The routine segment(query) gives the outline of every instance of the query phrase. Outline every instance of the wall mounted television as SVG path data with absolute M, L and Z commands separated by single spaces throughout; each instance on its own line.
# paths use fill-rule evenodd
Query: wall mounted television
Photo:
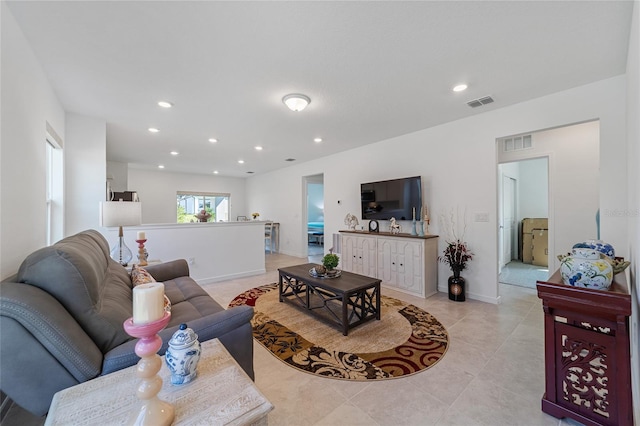
M 418 176 L 367 183 L 361 183 L 361 207 L 362 219 L 369 220 L 388 220 L 393 217 L 397 220 L 413 220 L 413 209 L 415 208 L 416 221 L 418 218 L 422 204 L 421 176 Z

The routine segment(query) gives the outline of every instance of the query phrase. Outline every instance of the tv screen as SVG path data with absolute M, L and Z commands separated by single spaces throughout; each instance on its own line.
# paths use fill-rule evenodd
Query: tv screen
M 420 209 L 422 202 L 421 177 L 415 176 L 406 178 L 366 183 L 361 184 L 361 193 L 362 219 L 371 220 L 388 220 L 393 217 L 397 220 L 413 220 L 413 209 L 415 208 L 416 219 L 419 219 Z

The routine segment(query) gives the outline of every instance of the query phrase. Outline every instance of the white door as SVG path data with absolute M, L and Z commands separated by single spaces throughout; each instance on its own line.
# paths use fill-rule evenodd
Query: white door
M 515 220 L 516 212 L 515 203 L 516 197 L 515 193 L 516 189 L 516 180 L 507 176 L 503 176 L 503 184 L 502 223 L 502 241 L 501 268 L 512 260 L 513 245 L 512 244 L 515 231 Z

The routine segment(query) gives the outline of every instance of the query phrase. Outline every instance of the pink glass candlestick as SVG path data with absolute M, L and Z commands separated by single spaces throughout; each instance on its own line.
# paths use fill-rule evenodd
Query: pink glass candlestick
M 175 415 L 175 409 L 170 403 L 160 400 L 157 396 L 162 387 L 163 379 L 157 374 L 160 370 L 162 365 L 162 359 L 157 353 L 162 345 L 162 340 L 156 333 L 165 328 L 169 321 L 171 316 L 170 312 L 165 312 L 161 319 L 145 324 L 133 324 L 133 318 L 127 319 L 123 325 L 128 335 L 141 339 L 135 344 L 135 353 L 141 358 L 137 365 L 136 376 L 142 379 L 137 389 L 137 396 L 142 402 L 140 409 L 132 414 L 130 424 L 145 426 L 168 426 L 173 422 Z
M 148 265 L 146 256 L 144 243 L 148 240 L 144 239 L 141 239 L 143 240 L 135 240 L 138 244 L 138 248 L 139 266 L 146 266 Z

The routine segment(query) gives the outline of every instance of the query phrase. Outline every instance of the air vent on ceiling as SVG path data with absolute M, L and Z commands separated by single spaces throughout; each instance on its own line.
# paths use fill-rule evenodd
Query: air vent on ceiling
M 493 98 L 491 96 L 487 96 L 481 98 L 475 99 L 468 102 L 467 103 L 470 107 L 474 108 L 494 102 Z
M 286 159 L 285 160 L 285 161 L 290 162 L 292 162 L 296 160 L 293 158 L 288 158 Z
M 508 152 L 521 150 L 533 148 L 532 135 L 528 135 L 516 136 L 503 139 L 502 142 L 504 152 Z
M 254 172 L 252 171 L 248 171 L 245 173 L 250 174 L 254 174 Z

